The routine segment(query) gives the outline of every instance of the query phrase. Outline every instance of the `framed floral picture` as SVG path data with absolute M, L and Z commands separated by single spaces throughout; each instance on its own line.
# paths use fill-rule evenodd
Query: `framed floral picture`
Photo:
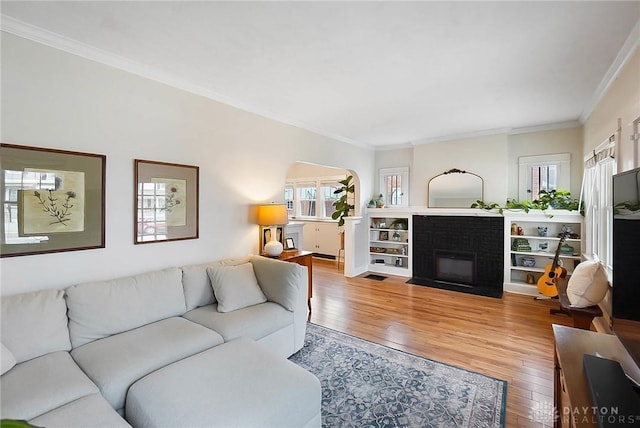
M 105 175 L 106 155 L 6 144 L 0 144 L 0 155 L 2 159 L 0 190 L 4 197 L 1 224 L 1 257 L 21 256 L 57 252 L 105 248 Z
M 199 238 L 199 167 L 194 166 L 145 160 L 135 159 L 135 198 L 134 227 L 134 244 L 140 244 L 167 241 L 194 239 Z

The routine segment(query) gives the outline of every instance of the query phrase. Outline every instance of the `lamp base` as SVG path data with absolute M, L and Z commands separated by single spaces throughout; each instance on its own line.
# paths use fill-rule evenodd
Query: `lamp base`
M 275 240 L 270 240 L 264 247 L 264 253 L 269 257 L 278 257 L 282 254 L 283 250 L 283 246 L 280 242 Z

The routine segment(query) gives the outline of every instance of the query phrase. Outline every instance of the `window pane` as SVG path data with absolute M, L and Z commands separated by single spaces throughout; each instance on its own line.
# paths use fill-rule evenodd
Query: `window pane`
M 396 206 L 403 204 L 403 198 L 402 179 L 402 175 L 387 175 L 384 179 L 385 183 L 384 194 L 385 202 L 387 205 Z
M 293 211 L 294 205 L 294 188 L 292 184 L 285 184 L 284 191 L 284 198 L 287 209 L 289 215 L 294 215 Z
M 315 185 L 302 185 L 298 187 L 298 198 L 300 209 L 300 216 L 316 216 L 316 189 Z
M 531 200 L 539 199 L 539 192 L 542 190 L 548 191 L 557 190 L 557 177 L 558 173 L 556 165 L 540 165 L 531 167 Z
M 331 218 L 331 216 L 336 210 L 332 203 L 339 199 L 339 196 L 334 194 L 334 191 L 338 189 L 339 183 L 332 182 L 330 183 L 321 183 L 320 189 L 322 196 L 323 203 L 324 207 L 322 215 L 324 217 Z

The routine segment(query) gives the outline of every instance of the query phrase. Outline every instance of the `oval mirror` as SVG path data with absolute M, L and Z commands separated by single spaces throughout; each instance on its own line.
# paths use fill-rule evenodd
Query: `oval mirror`
M 484 183 L 482 178 L 476 174 L 466 171 L 457 169 L 452 169 L 430 179 L 428 183 L 428 206 L 434 208 L 469 208 L 473 202 L 483 199 L 483 191 Z

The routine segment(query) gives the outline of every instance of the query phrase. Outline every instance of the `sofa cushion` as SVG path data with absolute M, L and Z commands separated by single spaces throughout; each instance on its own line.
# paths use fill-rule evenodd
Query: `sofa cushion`
M 278 303 L 291 312 L 295 309 L 301 287 L 300 284 L 303 284 L 302 290 L 307 291 L 307 269 L 295 263 L 291 263 L 259 256 L 253 256 L 251 259 L 257 280 L 262 290 L 269 301 Z
M 124 407 L 126 394 L 129 386 L 142 377 L 153 371 L 186 357 L 223 343 L 222 337 L 214 331 L 180 317 L 174 317 L 163 320 L 126 332 L 89 343 L 74 349 L 71 354 L 78 364 L 98 386 L 101 392 L 114 409 L 119 410 Z
M 247 256 L 246 257 L 230 258 L 218 261 L 182 267 L 182 279 L 185 297 L 187 311 L 191 310 L 197 307 L 203 306 L 215 303 L 215 297 L 210 279 L 207 273 L 207 268 L 219 266 L 235 265 L 247 263 L 251 257 Z
M 283 328 L 293 324 L 293 314 L 278 304 L 271 302 L 266 302 L 258 305 L 251 306 L 228 313 L 222 313 L 218 311 L 215 304 L 198 308 L 186 313 L 183 317 L 216 331 L 221 334 L 226 342 L 244 336 L 257 340 Z
M 132 425 L 138 427 L 290 427 L 303 427 L 313 421 L 320 427 L 321 385 L 315 376 L 292 362 L 274 355 L 259 344 L 245 338 L 241 338 L 185 359 L 155 372 L 135 383 L 131 388 L 127 398 L 126 415 Z
M 0 343 L 1 351 L 0 349 L 1 370 L 0 374 L 4 374 L 16 365 L 16 360 L 10 350 L 6 348 L 4 344 Z
M 217 308 L 219 312 L 228 312 L 254 305 L 266 302 L 267 298 L 263 293 L 258 283 L 251 262 L 234 266 L 220 266 L 207 268 L 215 296 L 218 303 Z
M 1 413 L 3 418 L 7 418 L 29 420 L 87 395 L 98 393 L 98 389 L 82 371 L 67 352 L 54 352 L 19 364 L 2 376 L 1 389 Z
M 2 342 L 11 352 L 18 363 L 26 361 L 53 352 L 71 350 L 71 345 L 67 323 L 67 308 L 62 290 L 45 290 L 36 292 L 26 293 L 2 298 L 1 305 Z
M 569 279 L 566 291 L 567 296 L 572 306 L 578 308 L 583 308 L 600 303 L 607 293 L 609 286 L 606 273 L 601 263 L 597 261 L 584 261 L 576 266 Z
M 28 421 L 32 426 L 52 428 L 82 428 L 86 427 L 97 428 L 125 428 L 130 426 L 109 404 L 98 392 L 78 399 Z
M 66 289 L 70 333 L 73 346 L 75 348 L 95 340 L 126 331 L 163 319 L 181 315 L 186 311 L 181 270 L 177 268 L 173 268 L 107 281 L 79 284 Z

